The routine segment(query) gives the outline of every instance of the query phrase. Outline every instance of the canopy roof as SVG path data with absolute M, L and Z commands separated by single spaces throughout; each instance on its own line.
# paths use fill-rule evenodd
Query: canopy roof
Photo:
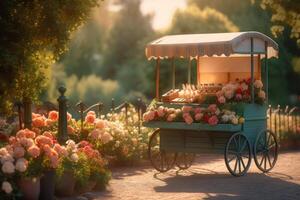
M 168 35 L 160 38 L 148 44 L 145 49 L 147 58 L 151 59 L 152 58 L 157 59 L 158 57 L 163 58 L 168 57 L 166 58 L 176 57 L 191 58 L 199 56 L 238 56 L 252 53 L 251 52 L 251 38 L 253 38 L 253 54 L 265 54 L 265 44 L 267 44 L 267 48 L 268 58 L 273 57 L 278 57 L 278 47 L 277 43 L 267 36 L 263 34 L 258 32 L 251 31 L 249 32 L 241 32 L 223 33 L 201 34 Z

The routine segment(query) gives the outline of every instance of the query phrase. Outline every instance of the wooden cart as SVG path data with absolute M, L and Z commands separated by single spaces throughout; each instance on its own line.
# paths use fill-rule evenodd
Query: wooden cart
M 181 169 L 186 169 L 190 167 L 197 153 L 224 153 L 224 158 L 227 169 L 233 176 L 241 176 L 247 173 L 253 156 L 256 166 L 263 172 L 268 172 L 274 167 L 277 160 L 278 152 L 278 147 L 276 136 L 271 131 L 267 130 L 267 110 L 268 95 L 266 95 L 266 102 L 262 105 L 254 103 L 254 79 L 262 79 L 265 86 L 266 94 L 268 94 L 268 72 L 267 59 L 273 57 L 277 57 L 278 51 L 278 45 L 271 39 L 265 35 L 257 32 L 241 32 L 237 33 L 199 34 L 165 36 L 148 44 L 146 48 L 146 56 L 150 59 L 156 59 L 156 99 L 160 105 L 175 108 L 182 105 L 197 106 L 198 104 L 171 102 L 161 102 L 159 83 L 160 81 L 160 59 L 170 59 L 172 64 L 172 79 L 173 89 L 175 89 L 175 73 L 174 58 L 186 58 L 189 60 L 187 81 L 191 83 L 191 59 L 197 59 L 197 84 L 207 84 L 214 83 L 217 79 L 221 82 L 226 82 L 238 77 L 251 77 L 251 102 L 243 105 L 243 116 L 246 122 L 237 125 L 229 124 L 218 124 L 214 126 L 202 123 L 196 123 L 188 124 L 181 122 L 152 121 L 143 123 L 144 126 L 155 128 L 155 130 L 151 136 L 148 147 L 150 160 L 154 168 L 161 172 L 165 172 L 172 168 L 175 164 Z M 261 59 L 264 58 L 263 66 L 261 66 Z

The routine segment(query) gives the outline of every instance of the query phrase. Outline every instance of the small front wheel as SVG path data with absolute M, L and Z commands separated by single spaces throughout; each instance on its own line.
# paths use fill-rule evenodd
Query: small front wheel
M 276 137 L 274 133 L 269 130 L 265 130 L 260 133 L 257 137 L 254 146 L 254 158 L 256 165 L 261 171 L 265 173 L 270 171 L 275 165 L 278 157 L 278 145 Z
M 225 157 L 225 163 L 228 170 L 233 176 L 242 176 L 246 174 L 250 166 L 251 162 L 251 148 L 249 140 L 243 134 L 238 132 L 238 133 L 233 134 L 229 139 L 226 145 L 224 157 Z
M 195 154 L 193 153 L 177 153 L 176 160 L 176 165 L 179 169 L 184 170 L 189 168 L 192 164 L 195 159 Z
M 168 152 L 163 149 L 160 148 L 160 131 L 159 129 L 155 131 L 154 132 L 150 138 L 148 148 L 148 155 L 151 163 L 154 168 L 160 172 L 165 172 L 171 169 L 174 165 L 176 158 L 176 153 Z

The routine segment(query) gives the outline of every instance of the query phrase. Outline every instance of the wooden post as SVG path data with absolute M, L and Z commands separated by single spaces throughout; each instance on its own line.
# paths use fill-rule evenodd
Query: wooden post
M 24 128 L 26 128 L 31 129 L 32 127 L 32 102 L 30 98 L 26 97 L 25 96 L 23 100 L 24 110 Z
M 191 58 L 189 58 L 188 71 L 188 84 L 191 84 Z
M 67 134 L 67 100 L 66 96 L 64 96 L 65 91 L 66 93 L 66 88 L 61 86 L 58 90 L 60 94 L 59 98 L 57 99 L 59 106 L 59 112 L 58 129 L 58 140 L 60 144 L 64 144 L 68 137 Z
M 265 84 L 266 100 L 266 101 L 268 105 L 269 93 L 269 87 L 268 72 L 268 48 L 267 50 L 268 46 L 267 41 L 265 41 L 265 64 L 264 66 L 265 70 L 264 68 L 265 76 Z
M 156 61 L 156 100 L 159 101 L 160 93 L 159 95 L 159 90 L 160 74 L 160 58 L 158 57 Z
M 278 128 L 277 123 L 278 110 L 276 110 L 276 112 L 274 114 L 274 132 L 277 137 L 278 137 L 278 133 L 277 126 Z
M 253 38 L 251 38 L 251 103 L 254 103 L 254 67 L 253 52 Z
M 197 56 L 197 85 L 200 85 L 201 84 L 200 77 L 201 79 L 200 74 L 200 67 L 199 58 L 201 57 Z
M 115 105 L 114 98 L 112 98 L 111 101 L 111 112 L 114 113 L 115 109 Z
M 22 113 L 22 109 L 21 111 L 22 104 L 19 100 L 16 104 L 17 105 L 18 115 L 19 127 L 20 131 L 23 127 L 22 124 L 23 123 L 22 118 L 23 120 Z
M 175 83 L 176 79 L 175 81 L 176 77 L 175 67 L 174 56 L 172 59 L 172 89 L 175 89 L 176 85 L 176 81 Z

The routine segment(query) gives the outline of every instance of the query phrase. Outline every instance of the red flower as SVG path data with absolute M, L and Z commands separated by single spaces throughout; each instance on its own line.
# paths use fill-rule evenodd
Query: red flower
M 204 122 L 208 123 L 210 116 L 208 114 L 204 114 L 203 118 Z
M 238 94 L 242 94 L 242 90 L 239 86 L 236 90 L 237 95 Z

